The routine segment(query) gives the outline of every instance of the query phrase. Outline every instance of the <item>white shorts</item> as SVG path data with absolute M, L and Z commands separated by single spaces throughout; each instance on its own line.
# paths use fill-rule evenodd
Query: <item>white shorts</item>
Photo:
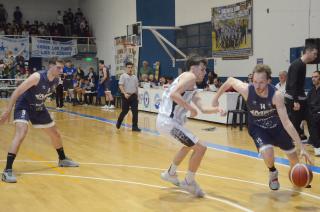
M 157 130 L 163 135 L 168 135 L 172 137 L 180 142 L 184 145 L 188 147 L 192 147 L 200 140 L 187 129 L 177 122 L 172 119 L 172 118 L 162 115 L 159 114 L 157 117 L 157 124 L 156 122 Z

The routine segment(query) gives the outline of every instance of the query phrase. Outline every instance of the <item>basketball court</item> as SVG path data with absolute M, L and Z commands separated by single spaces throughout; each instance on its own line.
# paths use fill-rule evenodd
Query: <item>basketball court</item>
M 289 179 L 289 162 L 284 152 L 275 147 L 276 168 L 279 172 L 280 190 L 274 191 L 269 188 L 269 173 L 276 173 L 274 167 L 267 168 L 246 128 L 226 126 L 231 121 L 215 114 L 200 114 L 194 119 L 189 119 L 186 125 L 208 147 L 196 175 L 196 181 L 206 194 L 203 198 L 198 198 L 181 188 L 161 179 L 160 174 L 168 168 L 182 143 L 160 135 L 156 128 L 156 120 L 160 105 L 162 94 L 175 78 L 186 70 L 185 62 L 194 54 L 205 58 L 209 62 L 204 66 L 203 60 L 197 64 L 207 75 L 197 89 L 204 105 L 212 105 L 212 97 L 221 85 L 215 84 L 214 79 L 224 82 L 231 76 L 249 83 L 253 80 L 248 76 L 256 64 L 265 64 L 272 68 L 271 84 L 279 83 L 278 73 L 288 69 L 290 64 L 303 55 L 303 48 L 310 41 L 320 53 L 319 1 L 311 0 L 302 3 L 297 1 L 260 1 L 256 0 L 218 1 L 169 0 L 101 1 L 77 0 L 35 1 L 10 0 L 0 3 L 0 56 L 0 114 L 5 111 L 11 94 L 30 73 L 49 68 L 50 74 L 41 79 L 41 84 L 30 94 L 36 96 L 37 102 L 25 101 L 21 102 L 21 116 L 15 118 L 20 122 L 25 120 L 26 110 L 32 104 L 36 112 L 43 112 L 43 103 L 55 87 L 45 80 L 51 78 L 51 74 L 64 67 L 61 61 L 50 63 L 52 57 L 62 57 L 68 61 L 60 80 L 58 99 L 64 99 L 63 90 L 70 95 L 60 105 L 53 100 L 47 101 L 46 105 L 62 137 L 63 147 L 53 148 L 49 137 L 40 129 L 33 128 L 31 124 L 17 155 L 15 151 L 7 152 L 15 134 L 12 109 L 9 122 L 0 126 L 0 172 L 4 177 L 0 184 L 0 212 L 48 212 L 163 211 L 167 212 L 246 211 L 302 211 L 307 212 L 320 211 L 320 157 L 315 157 L 313 146 L 305 145 L 314 163 L 307 166 L 314 173 L 310 188 L 297 188 Z M 139 122 L 132 127 L 132 112 L 126 116 L 120 129 L 115 128 L 122 104 L 125 109 L 132 95 L 135 104 L 139 101 Z M 240 94 L 230 91 L 220 98 L 220 106 L 227 111 L 241 110 L 244 115 Z M 139 79 L 139 90 L 119 90 L 119 77 L 131 69 Z M 309 90 L 313 84 L 311 76 L 315 70 L 319 70 L 320 55 L 308 65 L 304 89 Z M 188 169 L 189 154 L 179 167 L 177 172 L 179 180 L 183 180 Z M 79 167 L 58 167 L 58 153 L 61 160 L 70 161 L 63 152 L 74 161 L 80 163 Z M 253 112 L 262 112 L 269 119 L 268 126 L 273 123 L 265 106 L 253 100 L 261 109 Z M 116 110 L 102 109 L 105 96 L 111 93 L 116 101 L 105 101 L 105 108 L 116 106 Z M 193 179 L 184 181 L 187 186 L 195 185 L 192 167 L 187 174 Z M 24 15 L 11 21 L 13 13 L 20 6 Z M 167 115 L 173 118 L 174 106 L 169 108 Z M 59 140 L 57 134 L 50 130 L 52 140 Z M 17 178 L 17 183 L 11 179 L 13 159 L 13 172 Z M 241 127 L 244 119 L 233 117 L 233 122 L 239 120 Z M 199 149 L 195 148 L 197 160 L 201 159 Z M 24 126 L 18 129 L 18 134 L 23 135 Z M 85 94 L 89 96 L 90 101 L 82 101 Z M 2 7 L 8 8 L 7 18 Z M 177 103 L 169 94 L 173 105 Z M 295 179 L 304 177 L 295 174 Z M 80 97 L 74 96 L 75 89 Z M 201 155 L 205 148 L 200 147 Z
M 284 154 L 277 149 L 275 153 L 278 157 L 276 166 L 280 173 L 279 178 L 281 186 L 280 191 L 271 191 L 268 186 L 268 171 L 256 152 L 255 147 L 248 135 L 246 128 L 242 131 L 222 125 L 192 120 L 187 123 L 187 127 L 192 129 L 196 135 L 207 142 L 208 149 L 196 177 L 206 194 L 205 198 L 196 198 L 174 186 L 161 180 L 160 173 L 166 169 L 178 147 L 177 143 L 160 136 L 155 129 L 155 122 L 156 114 L 139 112 L 139 125 L 142 129 L 141 133 L 132 132 L 130 127 L 131 115 L 127 116 L 124 124 L 119 131 L 115 128 L 115 121 L 120 111 L 111 112 L 92 106 L 68 106 L 63 110 L 58 111 L 54 108 L 54 104 L 49 104 L 51 114 L 54 118 L 62 136 L 66 153 L 74 160 L 80 163 L 80 168 L 63 168 L 57 167 L 57 156 L 47 137 L 41 130 L 30 127 L 29 132 L 21 148 L 14 165 L 18 184 L 0 183 L 1 189 L 0 195 L 1 211 L 155 211 L 296 211 L 320 211 L 320 190 L 319 185 L 320 159 L 313 157 L 315 165 L 311 167 L 314 174 L 312 188 L 297 189 L 289 182 L 287 161 Z M 14 133 L 14 127 L 12 123 L 0 127 L 1 139 L 0 145 L 1 165 L 4 169 L 7 150 Z M 179 178 L 183 179 L 187 166 L 187 160 L 179 168 Z M 7 100 L 1 100 L 1 108 L 5 105 Z M 203 130 L 215 127 L 212 131 Z

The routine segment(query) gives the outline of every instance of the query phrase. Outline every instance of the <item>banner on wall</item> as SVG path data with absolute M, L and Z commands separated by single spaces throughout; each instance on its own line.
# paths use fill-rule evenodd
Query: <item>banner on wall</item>
M 212 8 L 211 12 L 212 16 L 212 55 L 215 57 L 224 57 L 247 56 L 252 55 L 253 51 L 252 44 L 252 0 L 248 0 L 234 4 L 220 7 Z
M 20 55 L 21 55 L 25 58 L 23 59 L 29 60 L 29 38 L 27 37 L 19 38 L 15 38 L 1 37 L 0 40 L 0 57 L 2 60 L 5 56 L 5 53 L 11 51 L 13 55 L 17 56 Z
M 117 37 L 114 39 L 115 51 L 115 66 L 116 64 L 115 73 L 116 79 L 119 79 L 121 74 L 125 72 L 126 70 L 124 65 L 128 62 L 132 62 L 134 65 L 134 73 L 137 77 L 138 71 L 138 67 L 139 51 L 139 47 L 128 43 L 127 36 L 120 36 L 122 37 Z
M 43 39 L 35 37 L 32 37 L 32 57 L 41 57 L 43 58 L 58 57 L 62 58 L 67 57 L 71 57 L 77 54 L 77 40 L 73 39 L 69 41 L 64 42 L 51 40 Z

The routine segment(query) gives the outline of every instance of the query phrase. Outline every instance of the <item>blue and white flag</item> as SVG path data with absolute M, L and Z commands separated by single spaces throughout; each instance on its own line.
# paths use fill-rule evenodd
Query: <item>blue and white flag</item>
M 35 37 L 32 37 L 32 54 L 31 52 L 32 57 L 40 57 L 45 58 L 58 57 L 62 58 L 65 57 L 69 57 L 73 56 L 77 54 L 77 40 L 75 39 L 65 42 L 56 41 L 52 40 L 48 40 Z
M 12 51 L 13 55 L 16 56 L 20 55 L 21 54 L 24 58 L 25 60 L 29 60 L 29 37 L 17 38 L 0 37 L 0 59 L 2 59 L 5 57 L 5 53 L 9 51 Z

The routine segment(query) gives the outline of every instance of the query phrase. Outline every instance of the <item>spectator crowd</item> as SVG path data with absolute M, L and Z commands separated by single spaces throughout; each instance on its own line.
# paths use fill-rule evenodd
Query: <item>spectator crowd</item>
M 62 36 L 85 37 L 90 37 L 91 33 L 89 29 L 89 25 L 87 20 L 80 9 L 79 7 L 74 13 L 70 7 L 66 10 L 62 11 L 58 10 L 56 13 L 56 19 L 49 23 L 45 23 L 40 20 L 36 20 L 32 23 L 24 19 L 23 13 L 18 5 L 13 14 L 13 22 L 11 23 L 7 22 L 8 18 L 8 14 L 3 4 L 0 4 L 0 35 L 5 35 L 30 36 Z

